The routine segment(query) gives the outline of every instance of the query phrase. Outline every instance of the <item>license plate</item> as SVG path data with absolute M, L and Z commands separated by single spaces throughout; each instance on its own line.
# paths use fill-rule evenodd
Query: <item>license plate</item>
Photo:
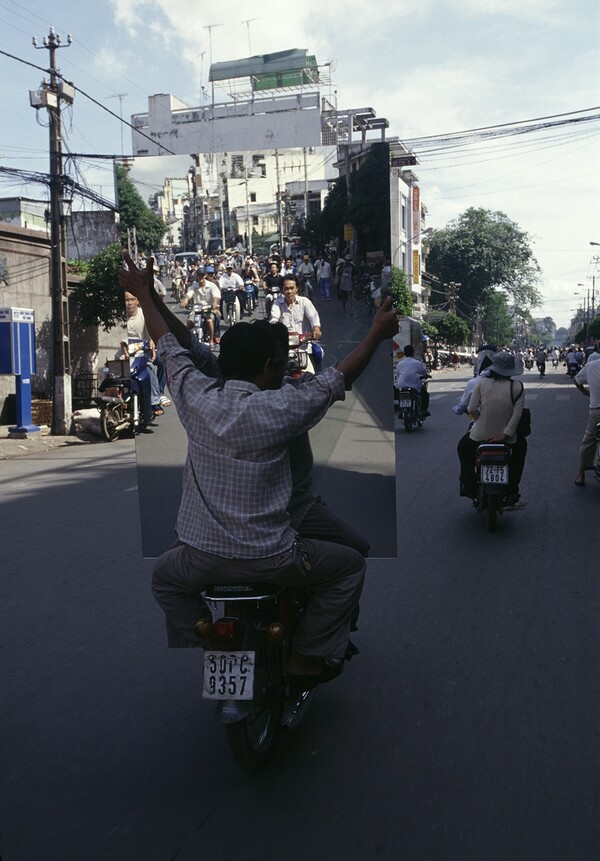
M 218 700 L 251 700 L 253 696 L 253 689 L 255 658 L 255 651 L 225 651 L 221 652 L 208 651 L 204 655 L 204 671 L 203 698 Z
M 508 484 L 508 465 L 484 465 L 483 468 L 482 481 L 487 484 Z
M 412 402 L 410 398 L 400 398 L 399 401 L 399 407 L 402 409 L 410 408 L 412 404 Z

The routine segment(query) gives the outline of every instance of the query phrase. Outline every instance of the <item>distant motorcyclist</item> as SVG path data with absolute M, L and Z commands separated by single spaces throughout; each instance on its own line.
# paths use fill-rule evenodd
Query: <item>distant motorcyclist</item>
M 429 407 L 429 395 L 426 380 L 429 375 L 426 365 L 421 361 L 414 358 L 414 347 L 410 344 L 403 347 L 404 358 L 397 363 L 395 375 L 395 384 L 397 389 L 408 388 L 414 389 L 420 394 L 422 411 L 424 417 L 430 416 Z
M 507 444 L 512 450 L 509 471 L 508 495 L 511 504 L 517 503 L 520 497 L 519 486 L 527 450 L 527 440 L 517 432 L 525 400 L 523 383 L 511 379 L 523 373 L 523 363 L 507 352 L 499 352 L 493 358 L 485 376 L 478 377 L 467 410 L 474 423 L 458 443 L 457 450 L 461 466 L 460 495 L 473 498 L 476 494 L 475 461 L 478 447 L 482 442 Z
M 312 284 L 312 280 L 314 273 L 314 267 L 310 260 L 309 255 L 305 254 L 302 261 L 297 268 L 296 273 L 298 277 L 298 285 L 300 294 L 306 296 L 310 299 L 313 291 Z
M 536 353 L 536 365 L 541 376 L 545 375 L 547 356 L 546 350 L 541 346 Z

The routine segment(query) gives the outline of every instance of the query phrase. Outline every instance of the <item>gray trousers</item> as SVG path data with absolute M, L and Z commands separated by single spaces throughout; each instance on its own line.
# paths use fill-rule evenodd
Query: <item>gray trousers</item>
M 579 470 L 592 469 L 597 443 L 595 436 L 596 430 L 596 426 L 600 421 L 600 408 L 589 409 L 588 423 L 579 450 Z
M 160 556 L 155 565 L 153 575 L 153 594 L 166 615 L 169 647 L 183 647 L 199 645 L 193 629 L 199 618 L 207 616 L 207 608 L 199 592 L 208 585 L 216 583 L 257 582 L 276 583 L 307 588 L 312 594 L 294 637 L 293 649 L 301 654 L 319 657 L 343 658 L 347 648 L 353 611 L 361 594 L 366 566 L 364 558 L 353 548 L 327 542 L 304 539 L 297 542 L 287 551 L 268 558 L 256 560 L 227 559 L 209 554 L 189 545 L 179 544 Z M 310 570 L 306 570 L 301 549 L 310 564 Z
M 330 542 L 347 546 L 356 550 L 364 557 L 368 556 L 370 545 L 362 533 L 340 515 L 326 505 L 321 498 L 317 497 L 314 503 L 304 516 L 297 529 L 300 538 Z

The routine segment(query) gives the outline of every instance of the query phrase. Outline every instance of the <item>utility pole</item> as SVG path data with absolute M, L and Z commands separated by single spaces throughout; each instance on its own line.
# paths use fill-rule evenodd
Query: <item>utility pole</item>
M 276 178 L 277 194 L 277 206 L 278 210 L 277 214 L 278 220 L 279 250 L 280 254 L 284 254 L 284 242 L 283 219 L 283 208 L 284 204 L 283 199 L 280 180 L 279 157 L 278 149 L 275 149 Z
M 456 305 L 458 297 L 459 289 L 462 283 L 456 282 L 450 282 L 447 286 L 448 290 L 447 290 L 449 310 L 451 313 L 456 314 Z
M 71 420 L 71 381 L 69 327 L 66 267 L 66 250 L 64 224 L 64 183 L 62 153 L 61 102 L 73 103 L 74 88 L 62 80 L 56 64 L 56 51 L 60 48 L 69 46 L 73 42 L 70 34 L 67 38 L 67 45 L 62 45 L 60 35 L 51 27 L 48 36 L 43 37 L 43 46 L 38 46 L 35 36 L 32 41 L 35 49 L 48 49 L 50 57 L 50 83 L 43 82 L 40 90 L 30 92 L 30 102 L 34 108 L 46 107 L 49 115 L 50 157 L 50 212 L 51 234 L 51 281 L 53 336 L 53 388 L 52 433 L 59 436 L 67 435 Z

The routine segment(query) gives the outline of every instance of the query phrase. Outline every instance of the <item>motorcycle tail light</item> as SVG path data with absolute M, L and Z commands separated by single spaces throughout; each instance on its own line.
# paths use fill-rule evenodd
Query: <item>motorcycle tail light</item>
M 285 626 L 278 622 L 272 622 L 265 628 L 265 635 L 268 641 L 274 645 L 281 645 L 285 640 L 287 632 Z
M 213 646 L 231 650 L 235 649 L 240 645 L 243 634 L 243 627 L 241 622 L 238 618 L 230 617 L 224 617 L 213 622 Z

